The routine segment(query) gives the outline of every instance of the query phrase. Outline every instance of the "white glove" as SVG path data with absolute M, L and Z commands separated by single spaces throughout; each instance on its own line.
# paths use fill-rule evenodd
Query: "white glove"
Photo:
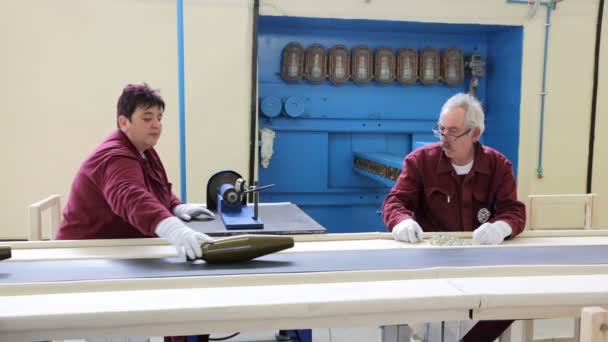
M 512 229 L 509 224 L 503 221 L 497 221 L 493 223 L 486 222 L 473 231 L 473 244 L 484 244 L 497 245 L 502 243 L 506 237 L 512 234 Z
M 189 221 L 193 218 L 201 218 L 214 219 L 216 216 L 203 205 L 191 204 L 179 204 L 173 208 L 173 214 L 178 217 L 185 221 Z
M 408 218 L 393 227 L 392 234 L 395 240 L 407 242 L 412 243 L 416 243 L 422 241 L 424 232 L 417 222 L 410 218 Z
M 413 341 L 427 341 L 428 339 L 427 337 L 429 329 L 429 323 L 410 323 L 406 324 L 408 325 L 410 332 L 410 340 Z
M 185 225 L 179 218 L 171 216 L 161 221 L 158 225 L 155 230 L 156 235 L 169 241 L 173 245 L 174 245 L 179 255 L 183 257 L 184 253 L 191 259 L 194 259 L 202 257 L 201 243 L 207 242 L 211 243 L 215 241 L 214 239 L 205 234 L 193 230 Z

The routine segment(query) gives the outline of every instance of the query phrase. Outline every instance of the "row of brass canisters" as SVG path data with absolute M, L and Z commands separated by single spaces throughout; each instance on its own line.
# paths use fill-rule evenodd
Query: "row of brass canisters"
M 351 52 L 345 45 L 340 44 L 332 46 L 328 52 L 323 45 L 314 43 L 305 49 L 299 42 L 289 42 L 282 51 L 281 72 L 282 78 L 289 83 L 298 82 L 304 79 L 316 84 L 324 82 L 328 78 L 334 84 L 343 84 L 351 80 L 358 84 L 364 84 L 374 80 L 381 84 L 391 84 L 397 81 L 404 85 L 413 85 L 419 81 L 424 85 L 433 85 L 441 81 L 450 86 L 460 85 L 464 81 L 465 63 L 462 51 L 457 48 L 448 48 L 441 51 L 430 47 L 422 49 L 420 53 L 413 47 L 404 47 L 396 51 L 392 48 L 384 46 L 373 51 L 369 46 L 361 45 L 354 47 Z

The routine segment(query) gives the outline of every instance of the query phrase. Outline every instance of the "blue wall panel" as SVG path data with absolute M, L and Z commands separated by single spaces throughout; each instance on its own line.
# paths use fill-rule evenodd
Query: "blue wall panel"
M 354 138 L 352 134 L 347 134 L 339 133 L 330 135 L 329 144 L 329 178 L 328 189 L 339 189 L 368 188 L 374 188 L 378 186 L 376 182 L 356 174 L 349 169 L 344 167 L 344 165 L 352 165 L 353 156 L 351 152 L 353 149 L 353 142 Z
M 484 142 L 505 154 L 512 162 L 515 170 L 517 170 L 518 160 L 519 134 L 519 119 L 521 95 L 521 72 L 523 44 L 523 31 L 521 27 L 515 27 L 511 29 L 495 32 L 494 38 L 488 42 L 488 61 L 489 67 L 487 73 L 487 99 L 485 104 L 486 116 L 486 130 Z
M 390 187 L 353 171 L 353 153 L 358 152 L 387 153 L 403 157 L 413 149 L 425 143 L 436 141 L 430 131 L 435 124 L 442 105 L 451 95 L 468 90 L 469 77 L 459 86 L 451 87 L 441 83 L 431 86 L 404 86 L 397 83 L 381 85 L 373 81 L 365 85 L 358 85 L 352 82 L 341 85 L 332 85 L 328 80 L 320 84 L 313 84 L 303 80 L 296 83 L 286 83 L 280 75 L 282 49 L 291 41 L 296 41 L 306 47 L 314 43 L 323 44 L 327 50 L 335 44 L 343 44 L 350 48 L 363 44 L 375 49 L 382 46 L 390 46 L 396 50 L 407 46 L 416 48 L 420 52 L 425 46 L 441 50 L 450 47 L 458 47 L 467 56 L 477 52 L 487 59 L 487 76 L 480 80 L 478 94 L 487 111 L 488 130 L 483 142 L 498 148 L 516 163 L 518 141 L 522 27 L 506 26 L 438 24 L 369 20 L 353 20 L 262 16 L 260 20 L 259 42 L 259 99 L 271 96 L 284 100 L 289 97 L 296 97 L 304 106 L 304 113 L 296 118 L 289 117 L 284 113 L 274 118 L 260 116 L 260 127 L 272 129 L 276 132 L 273 156 L 267 169 L 260 168 L 259 177 L 262 184 L 275 183 L 275 187 L 261 193 L 261 200 L 270 202 L 289 201 L 296 203 L 331 232 L 385 231 L 378 211 Z
M 268 169 L 260 169 L 264 176 L 260 178 L 261 184 L 275 183 L 274 187 L 263 192 L 310 192 L 322 192 L 326 190 L 328 161 L 327 134 L 320 132 L 292 132 L 288 134 L 281 132 L 277 132 L 274 142 L 274 152 Z

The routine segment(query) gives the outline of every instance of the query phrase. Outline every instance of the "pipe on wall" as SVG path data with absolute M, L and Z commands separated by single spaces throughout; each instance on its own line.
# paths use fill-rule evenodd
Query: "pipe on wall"
M 178 64 L 178 85 L 179 107 L 179 137 L 180 159 L 180 198 L 182 202 L 187 203 L 186 159 L 185 128 L 185 86 L 184 63 L 184 32 L 183 9 L 183 0 L 177 0 L 177 42 Z
M 533 1 L 525 0 L 507 0 L 508 3 L 517 3 L 530 5 L 534 6 L 530 16 L 534 16 L 540 5 L 546 6 L 547 10 L 545 25 L 545 35 L 544 44 L 543 61 L 542 82 L 540 95 L 541 99 L 539 137 L 539 149 L 537 165 L 537 178 L 543 178 L 544 174 L 543 165 L 544 126 L 545 106 L 545 101 L 547 93 L 546 88 L 547 63 L 548 61 L 548 47 L 551 22 L 551 16 L 552 10 L 555 10 L 558 2 L 563 0 L 553 0 L 543 1 L 537 0 Z
M 258 82 L 257 77 L 258 67 L 258 30 L 259 8 L 259 0 L 254 0 L 253 7 L 252 47 L 251 64 L 251 93 L 250 116 L 250 142 L 249 165 L 249 185 L 254 184 L 255 174 L 255 158 L 257 146 L 257 90 Z
M 594 55 L 594 74 L 592 96 L 592 101 L 590 121 L 590 132 L 589 137 L 588 158 L 586 192 L 591 194 L 592 190 L 593 165 L 594 153 L 595 128 L 596 124 L 599 75 L 599 62 L 601 43 L 602 26 L 604 6 L 604 0 L 600 0 L 598 7 L 595 48 Z M 543 77 L 541 95 L 541 113 L 538 166 L 537 169 L 537 177 L 543 178 L 542 158 L 544 119 L 544 105 L 546 93 L 545 83 L 549 32 L 550 28 L 551 10 L 556 8 L 557 2 L 564 0 L 549 0 L 551 1 L 538 2 L 534 3 L 536 9 L 541 3 L 547 7 L 547 12 L 544 54 L 543 69 Z M 530 0 L 506 0 L 510 3 L 517 3 L 530 4 Z
M 598 95 L 599 71 L 599 62 L 601 43 L 602 26 L 604 6 L 604 0 L 600 0 L 598 8 L 596 35 L 596 41 L 594 55 L 594 74 L 593 85 L 590 129 L 589 140 L 588 168 L 587 173 L 586 193 L 592 193 L 592 180 L 593 170 L 594 148 L 595 131 L 596 121 L 596 115 Z
M 544 175 L 543 166 L 543 153 L 544 131 L 544 118 L 545 110 L 546 88 L 547 60 L 548 62 L 548 46 L 551 22 L 551 15 L 552 7 L 547 5 L 547 11 L 545 25 L 544 55 L 543 60 L 542 82 L 541 91 L 540 95 L 541 95 L 540 123 L 539 134 L 539 150 L 537 170 L 537 177 L 541 179 Z

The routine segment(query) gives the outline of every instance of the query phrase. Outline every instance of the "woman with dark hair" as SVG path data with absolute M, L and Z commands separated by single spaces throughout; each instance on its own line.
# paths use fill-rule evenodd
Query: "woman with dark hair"
M 117 107 L 117 130 L 111 133 L 89 156 L 80 167 L 73 181 L 70 193 L 56 239 L 61 240 L 90 239 L 111 239 L 161 237 L 166 239 L 175 246 L 180 255 L 186 255 L 191 258 L 202 257 L 201 243 L 215 241 L 210 237 L 187 227 L 182 220 L 187 221 L 193 218 L 202 216 L 213 218 L 213 214 L 202 205 L 184 204 L 173 194 L 163 165 L 154 148 L 162 132 L 162 121 L 165 104 L 158 91 L 145 84 L 127 84 L 118 100 Z M 121 338 L 110 341 L 147 341 L 147 338 Z M 166 337 L 165 341 L 185 341 L 185 337 Z M 208 341 L 208 335 L 198 337 L 198 341 Z

